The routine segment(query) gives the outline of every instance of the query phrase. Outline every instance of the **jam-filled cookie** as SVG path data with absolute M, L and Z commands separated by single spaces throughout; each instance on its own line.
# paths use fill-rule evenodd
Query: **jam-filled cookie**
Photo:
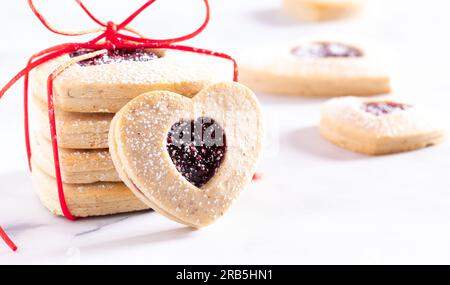
M 82 184 L 100 182 L 121 182 L 110 156 L 108 149 L 82 150 L 59 148 L 59 157 L 62 179 L 64 183 Z M 32 158 L 34 162 L 43 172 L 52 177 L 55 177 L 55 169 L 51 142 L 39 135 L 35 135 L 32 140 L 33 154 Z
M 320 125 L 320 131 L 323 136 L 334 144 L 353 151 L 373 155 L 388 154 L 413 150 L 433 145 L 441 142 L 444 137 L 444 129 L 427 113 L 419 107 L 414 105 L 387 99 L 364 99 L 353 97 L 331 99 L 325 103 L 322 109 Z
M 365 0 L 283 0 L 282 9 L 286 14 L 303 21 L 323 21 L 347 18 L 355 15 L 359 13 L 363 6 Z
M 193 96 L 205 86 L 215 82 L 232 81 L 232 64 L 227 60 L 210 56 L 170 50 L 127 49 L 122 48 L 110 51 L 106 54 L 82 61 L 71 66 L 59 75 L 54 82 L 55 105 L 58 110 L 73 112 L 92 112 L 115 113 L 130 100 L 142 93 L 154 90 L 168 90 L 188 96 Z M 79 50 L 41 65 L 32 72 L 30 79 L 33 95 L 42 102 L 47 102 L 47 79 L 49 74 L 72 58 L 92 51 L 88 50 Z
M 164 91 L 156 91 L 144 94 L 131 101 L 116 114 L 111 125 L 109 141 L 111 155 L 120 177 L 131 190 L 143 201 L 154 210 L 176 221 L 194 227 L 201 227 L 211 223 L 223 215 L 251 180 L 261 151 L 263 128 L 259 103 L 251 90 L 237 83 L 230 82 L 211 85 L 192 98 L 188 98 L 172 92 Z
M 77 217 L 99 216 L 113 214 L 145 210 L 150 208 L 143 203 L 121 182 L 99 182 L 88 184 L 64 184 L 65 199 L 72 214 Z M 33 164 L 32 178 L 34 189 L 39 197 L 43 205 L 56 215 L 62 215 L 61 207 L 59 201 L 56 180 L 46 174 L 35 164 Z
M 300 43 L 284 47 L 264 49 L 242 57 L 240 81 L 244 84 L 257 91 L 278 95 L 325 97 L 344 96 L 366 96 L 386 93 L 390 92 L 390 77 L 367 50 L 357 46 L 339 42 L 323 41 L 313 41 Z

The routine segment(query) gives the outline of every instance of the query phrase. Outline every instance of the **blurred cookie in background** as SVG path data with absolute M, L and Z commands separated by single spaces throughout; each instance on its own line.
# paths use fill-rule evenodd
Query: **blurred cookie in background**
M 366 96 L 390 93 L 390 77 L 376 56 L 366 48 L 346 43 L 334 41 L 305 41 L 288 45 L 249 51 L 243 54 L 240 60 L 240 81 L 256 91 L 276 95 L 319 97 L 352 96 Z
M 319 21 L 325 21 L 341 19 L 352 17 L 360 12 L 364 5 L 365 0 L 283 0 L 282 7 L 283 12 L 288 15 L 302 21 L 312 22 Z
M 395 100 L 358 98 L 354 97 L 343 97 L 329 100 L 323 106 L 321 111 L 320 132 L 324 138 L 338 146 L 356 152 L 372 155 L 379 155 L 410 151 L 438 144 L 444 140 L 444 128 L 436 117 L 419 106 Z

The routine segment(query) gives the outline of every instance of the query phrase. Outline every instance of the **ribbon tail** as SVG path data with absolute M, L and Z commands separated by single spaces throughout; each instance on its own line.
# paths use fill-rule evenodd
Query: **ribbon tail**
M 18 248 L 14 242 L 13 242 L 2 228 L 1 226 L 0 228 L 0 236 L 6 244 L 13 251 L 17 251 Z

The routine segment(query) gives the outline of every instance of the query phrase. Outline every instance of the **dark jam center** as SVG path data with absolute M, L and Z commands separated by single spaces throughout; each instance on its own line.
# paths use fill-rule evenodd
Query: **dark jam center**
M 160 57 L 157 54 L 151 51 L 144 49 L 119 48 L 117 49 L 110 50 L 105 54 L 104 54 L 78 62 L 79 65 L 84 66 L 91 66 L 104 64 L 115 63 L 126 61 L 142 62 L 149 61 Z M 96 50 L 88 49 L 79 49 L 69 54 L 70 57 L 75 57 L 89 53 L 93 52 Z
M 297 46 L 292 49 L 291 52 L 294 55 L 301 58 L 319 58 L 342 57 L 362 57 L 363 53 L 360 49 L 347 45 L 339 43 L 325 42 L 315 42 L 308 45 L 302 46 Z
M 167 140 L 167 150 L 176 168 L 189 182 L 198 187 L 200 187 L 207 183 L 216 173 L 225 156 L 226 148 L 226 137 L 223 128 L 211 118 L 201 117 L 195 120 L 181 120 L 173 125 L 168 133 Z
M 377 116 L 388 114 L 389 114 L 395 111 L 399 111 L 407 109 L 413 106 L 409 105 L 403 104 L 402 103 L 390 102 L 367 102 L 369 103 L 364 103 L 363 109 L 367 112 Z

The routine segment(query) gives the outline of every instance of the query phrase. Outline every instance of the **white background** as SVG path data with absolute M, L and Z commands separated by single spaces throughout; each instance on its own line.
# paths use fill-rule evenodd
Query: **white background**
M 153 213 L 124 215 L 71 222 L 52 216 L 42 207 L 33 193 L 27 171 L 22 129 L 21 88 L 20 84 L 0 100 L 0 223 L 11 235 L 21 248 L 16 254 L 0 244 L 0 264 L 22 263 L 97 263 L 202 264 L 206 263 L 307 264 L 347 264 L 450 263 L 450 143 L 408 153 L 377 157 L 359 155 L 337 148 L 321 138 L 317 130 L 321 100 L 307 99 L 289 99 L 259 94 L 268 123 L 269 137 L 266 152 L 259 168 L 264 178 L 247 188 L 238 202 L 222 220 L 207 228 L 195 232 Z M 403 0 L 372 1 L 363 15 L 353 20 L 316 24 L 303 24 L 292 21 L 280 14 L 278 0 L 212 0 L 213 12 L 210 27 L 191 44 L 237 54 L 241 49 L 276 43 L 289 42 L 304 37 L 337 38 L 375 44 L 392 72 L 394 95 L 429 107 L 448 121 L 450 102 L 450 55 L 448 1 L 441 0 L 413 1 Z M 0 83 L 4 83 L 22 67 L 31 53 L 54 44 L 74 40 L 51 34 L 33 17 L 25 1 L 2 1 L 0 5 Z M 188 32 L 200 22 L 203 11 L 200 0 L 159 0 L 152 9 L 142 15 L 135 23 L 143 32 L 154 37 L 173 36 Z M 91 24 L 69 0 L 50 1 L 54 8 L 44 9 L 50 20 L 61 27 L 80 29 Z M 85 1 L 101 19 L 120 21 L 143 1 L 92 1 Z

